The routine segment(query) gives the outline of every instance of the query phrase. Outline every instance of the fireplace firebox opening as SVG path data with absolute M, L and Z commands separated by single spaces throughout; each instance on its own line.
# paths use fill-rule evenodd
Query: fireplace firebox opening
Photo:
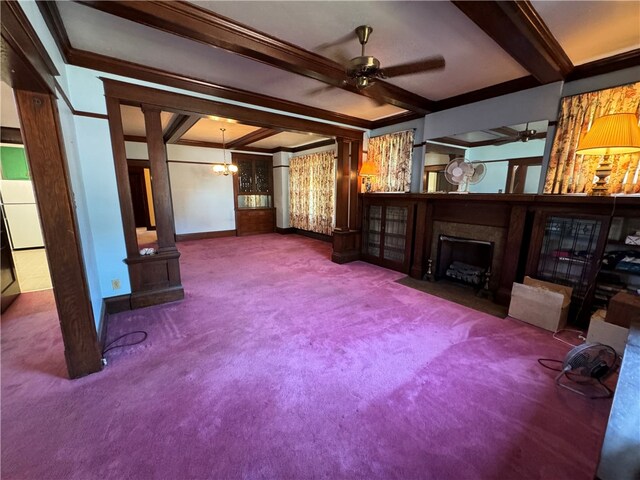
M 438 252 L 434 275 L 436 281 L 444 278 L 472 286 L 478 290 L 482 289 L 488 293 L 488 284 L 491 270 L 494 242 L 447 236 L 449 235 L 439 235 L 438 242 Z

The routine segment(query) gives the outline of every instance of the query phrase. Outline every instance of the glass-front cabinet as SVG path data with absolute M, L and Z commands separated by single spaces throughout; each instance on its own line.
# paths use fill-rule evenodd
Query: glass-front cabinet
M 266 156 L 242 154 L 234 153 L 232 157 L 234 162 L 239 168 L 234 183 L 236 218 L 236 228 L 238 236 L 273 232 L 275 228 L 275 210 L 273 206 L 273 191 L 272 156 Z
M 569 286 L 573 289 L 571 306 L 569 312 L 570 320 L 585 325 L 590 314 L 592 299 L 609 226 L 609 218 L 602 215 L 588 215 L 548 212 L 537 212 L 532 241 L 531 240 L 526 274 L 538 279 L 557 284 Z
M 392 269 L 407 273 L 409 270 L 412 244 L 414 204 L 405 201 L 398 203 L 390 199 L 376 198 L 374 194 L 372 197 L 364 197 L 363 205 L 364 211 L 362 254 L 366 260 Z

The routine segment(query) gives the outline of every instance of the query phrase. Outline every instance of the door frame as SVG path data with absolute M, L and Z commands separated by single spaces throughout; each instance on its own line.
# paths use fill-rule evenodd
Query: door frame
M 3 58 L 1 74 L 3 80 L 13 88 L 21 127 L 21 131 L 32 177 L 49 265 L 69 378 L 77 378 L 99 371 L 102 367 L 102 356 L 97 335 L 83 260 L 79 234 L 60 121 L 56 103 L 54 77 L 60 74 L 17 1 L 3 0 L 1 4 L 1 43 Z

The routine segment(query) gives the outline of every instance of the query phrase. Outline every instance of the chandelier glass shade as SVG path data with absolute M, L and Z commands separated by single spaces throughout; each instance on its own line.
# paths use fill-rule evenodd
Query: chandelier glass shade
M 228 176 L 229 174 L 233 174 L 237 173 L 238 169 L 237 165 L 231 163 L 227 163 L 226 158 L 226 154 L 225 131 L 227 129 L 221 128 L 222 136 L 223 158 L 223 163 L 216 163 L 212 164 L 212 170 L 214 174 Z

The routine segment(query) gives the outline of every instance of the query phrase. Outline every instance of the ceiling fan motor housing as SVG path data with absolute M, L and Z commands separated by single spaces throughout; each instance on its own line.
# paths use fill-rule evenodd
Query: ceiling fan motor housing
M 380 62 L 375 57 L 369 56 L 360 56 L 352 59 L 348 62 L 346 73 L 348 78 L 355 79 L 358 88 L 363 88 L 369 85 L 373 79 L 377 76 L 380 70 Z M 361 78 L 366 81 L 360 81 Z

